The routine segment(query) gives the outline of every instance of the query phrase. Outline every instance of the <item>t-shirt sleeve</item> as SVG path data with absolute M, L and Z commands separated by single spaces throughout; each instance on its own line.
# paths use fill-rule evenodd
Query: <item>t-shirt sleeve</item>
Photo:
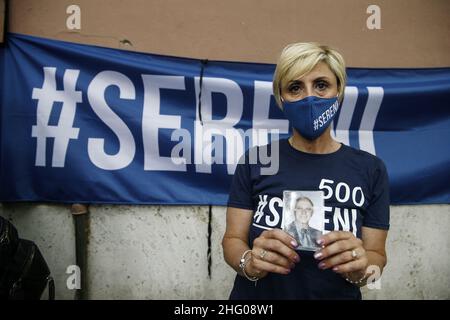
M 240 160 L 237 166 L 234 174 L 232 179 L 227 206 L 232 207 L 240 208 L 253 210 L 252 189 L 251 177 L 250 172 L 250 166 L 247 161 L 243 160 L 247 157 L 245 153 Z
M 375 169 L 372 175 L 372 192 L 369 205 L 368 206 L 363 221 L 363 226 L 374 228 L 387 230 L 389 229 L 390 211 L 389 181 L 386 168 L 383 162 L 379 158 L 375 166 Z

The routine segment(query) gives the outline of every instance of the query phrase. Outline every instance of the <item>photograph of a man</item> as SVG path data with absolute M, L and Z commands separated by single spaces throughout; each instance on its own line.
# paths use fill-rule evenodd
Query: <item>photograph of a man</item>
M 284 201 L 285 207 L 283 221 L 287 223 L 283 227 L 283 229 L 294 237 L 299 244 L 296 250 L 305 250 L 314 251 L 321 247 L 317 244 L 317 240 L 323 235 L 323 230 L 319 230 L 323 217 L 323 206 L 315 206 L 313 200 L 310 198 L 315 198 L 316 202 L 324 202 L 321 198 L 322 192 L 315 193 L 313 190 L 308 193 L 313 193 L 306 197 L 305 192 L 295 191 L 284 191 Z M 311 225 L 312 216 L 316 214 L 316 228 Z

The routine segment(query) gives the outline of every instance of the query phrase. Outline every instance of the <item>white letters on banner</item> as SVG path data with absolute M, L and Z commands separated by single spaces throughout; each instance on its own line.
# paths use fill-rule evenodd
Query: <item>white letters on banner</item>
M 98 167 L 105 170 L 115 170 L 124 168 L 132 162 L 136 151 L 136 143 L 130 130 L 122 119 L 114 113 L 106 101 L 104 94 L 108 86 L 118 86 L 121 99 L 135 99 L 135 89 L 133 84 L 129 78 L 119 72 L 109 71 L 103 71 L 96 75 L 89 85 L 88 90 L 88 99 L 93 110 L 96 114 L 115 134 L 119 142 L 119 149 L 117 153 L 112 155 L 108 154 L 104 151 L 104 145 L 105 143 L 103 138 L 88 138 L 88 154 L 91 161 Z
M 47 138 L 54 138 L 53 148 L 52 167 L 64 167 L 66 154 L 70 139 L 78 139 L 79 128 L 74 128 L 73 124 L 75 117 L 77 103 L 82 103 L 82 95 L 81 91 L 76 91 L 76 82 L 79 74 L 79 70 L 73 70 L 69 69 L 65 70 L 63 78 L 63 90 L 57 90 L 56 81 L 56 68 L 50 67 L 44 67 L 44 80 L 42 88 L 34 88 L 32 92 L 32 99 L 38 99 L 36 117 L 36 125 L 32 126 L 32 136 L 37 139 L 36 155 L 35 166 L 46 166 L 46 152 Z M 58 124 L 53 126 L 49 124 L 51 113 L 55 103 L 62 103 Z
M 267 81 L 254 81 L 254 98 L 252 127 L 245 131 L 235 127 L 242 119 L 244 108 L 243 92 L 238 83 L 230 79 L 204 77 L 202 85 L 202 122 L 199 118 L 198 102 L 199 90 L 199 77 L 194 77 L 196 104 L 196 117 L 194 121 L 194 138 L 190 131 L 181 127 L 182 115 L 168 115 L 161 112 L 161 99 L 160 90 L 186 90 L 185 76 L 167 76 L 143 74 L 142 78 L 143 88 L 142 136 L 144 156 L 143 162 L 143 170 L 152 171 L 187 171 L 187 164 L 195 164 L 196 172 L 211 173 L 212 164 L 226 164 L 228 173 L 233 175 L 235 167 L 245 150 L 247 140 L 250 146 L 265 145 L 271 140 L 277 140 L 280 134 L 288 134 L 289 124 L 286 119 L 270 119 L 269 114 L 272 91 L 272 83 Z M 33 88 L 32 98 L 37 100 L 36 125 L 32 125 L 31 136 L 37 140 L 35 166 L 46 166 L 46 147 L 48 138 L 53 138 L 52 167 L 64 167 L 68 148 L 73 140 L 79 139 L 79 128 L 73 127 L 78 104 L 82 102 L 82 92 L 75 90 L 80 70 L 65 69 L 63 75 L 63 90 L 57 90 L 56 77 L 56 67 L 43 67 L 44 79 L 42 88 Z M 136 138 L 126 123 L 113 109 L 119 107 L 110 105 L 104 95 L 109 86 L 118 89 L 120 100 L 136 100 L 136 86 L 129 77 L 119 72 L 106 70 L 95 75 L 88 85 L 87 96 L 89 104 L 95 114 L 114 135 L 112 143 L 118 142 L 118 148 L 109 154 L 105 149 L 105 137 L 89 137 L 86 146 L 88 156 L 93 165 L 104 170 L 119 170 L 127 167 L 135 160 L 136 150 Z M 383 97 L 384 92 L 382 87 L 367 87 L 368 97 L 358 132 L 360 149 L 376 154 L 373 135 L 373 130 Z M 336 131 L 332 130 L 332 134 L 339 142 L 350 145 L 349 131 L 358 97 L 358 87 L 347 87 L 339 116 L 336 120 Z M 161 156 L 159 148 L 160 129 L 172 129 L 171 142 L 178 142 L 172 149 L 170 157 Z M 217 92 L 226 98 L 226 115 L 221 119 L 212 119 L 213 97 Z M 262 174 L 274 174 L 278 169 L 278 162 L 266 154 L 258 154 L 260 162 L 269 165 Z M 56 103 L 62 103 L 61 111 L 56 124 L 50 124 L 50 116 Z M 347 190 L 347 186 L 337 185 L 337 189 L 342 189 L 345 198 L 357 196 L 355 190 Z M 121 109 L 127 106 L 125 102 L 120 104 Z M 192 142 L 193 146 L 193 156 L 191 152 Z

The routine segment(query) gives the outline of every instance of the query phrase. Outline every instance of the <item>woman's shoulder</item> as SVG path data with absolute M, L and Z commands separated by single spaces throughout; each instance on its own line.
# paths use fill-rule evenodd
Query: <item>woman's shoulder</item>
M 373 154 L 364 150 L 358 149 L 355 148 L 344 144 L 342 144 L 342 148 L 344 148 L 343 152 L 347 157 L 351 157 L 358 161 L 360 164 L 364 164 L 364 163 L 371 167 L 375 167 L 379 168 L 380 167 L 385 168 L 385 165 L 382 159 L 376 155 Z

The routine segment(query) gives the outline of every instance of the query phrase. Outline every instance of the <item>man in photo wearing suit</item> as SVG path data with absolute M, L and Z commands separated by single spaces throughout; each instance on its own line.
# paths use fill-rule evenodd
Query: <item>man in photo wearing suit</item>
M 302 248 L 304 249 L 307 248 L 314 250 L 319 247 L 316 241 L 322 236 L 322 232 L 316 229 L 309 226 L 309 222 L 314 212 L 314 206 L 311 200 L 307 197 L 299 197 L 296 201 L 294 209 L 295 220 L 289 224 L 287 228 L 287 232 L 297 239 L 299 243 L 297 249 Z

